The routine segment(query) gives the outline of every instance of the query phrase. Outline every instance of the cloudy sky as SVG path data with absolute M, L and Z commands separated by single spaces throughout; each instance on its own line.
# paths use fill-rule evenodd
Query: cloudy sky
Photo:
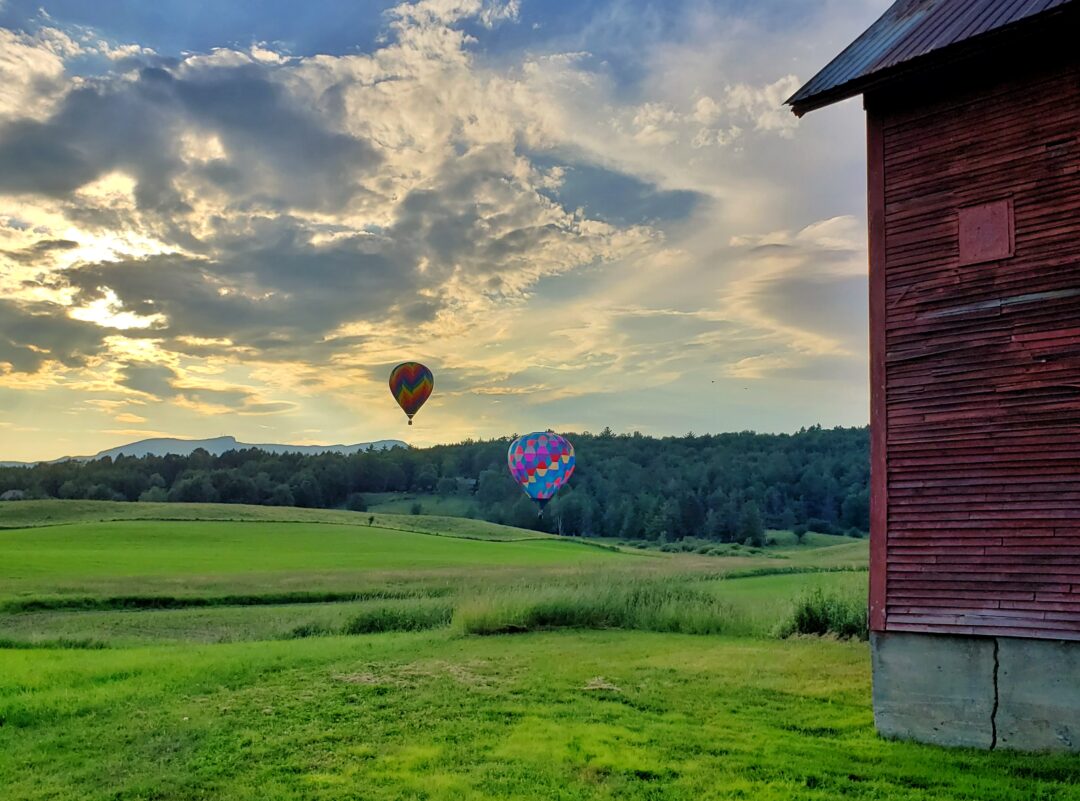
M 804 425 L 866 423 L 864 127 L 857 100 L 795 120 L 781 102 L 886 8 L 887 0 L 433 0 L 396 5 L 366 1 L 57 0 L 0 0 L 0 459 L 33 459 L 85 453 L 144 437 L 234 435 L 246 441 L 329 443 L 396 437 L 423 444 L 546 428 L 674 433 L 740 430 L 789 431 Z M 409 429 L 385 386 L 389 368 L 406 358 L 424 361 L 436 374 L 436 394 Z

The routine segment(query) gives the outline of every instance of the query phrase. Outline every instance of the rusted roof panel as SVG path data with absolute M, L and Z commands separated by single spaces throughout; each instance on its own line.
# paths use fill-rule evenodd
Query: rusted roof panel
M 859 94 L 866 85 L 890 70 L 960 43 L 1071 4 L 1078 0 L 897 0 L 878 20 L 787 101 L 798 114 Z

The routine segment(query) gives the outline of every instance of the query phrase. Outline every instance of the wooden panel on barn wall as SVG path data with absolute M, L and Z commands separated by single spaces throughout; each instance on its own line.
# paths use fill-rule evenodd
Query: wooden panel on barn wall
M 961 208 L 958 212 L 958 257 L 960 266 L 964 266 L 1010 258 L 1014 255 L 1014 225 L 1012 199 L 1004 199 Z
M 1080 323 L 1080 102 L 1080 70 L 1074 66 L 1038 80 L 1006 85 L 928 108 L 887 115 L 883 123 L 886 252 L 885 323 L 888 569 L 885 577 L 887 629 L 1080 639 Z

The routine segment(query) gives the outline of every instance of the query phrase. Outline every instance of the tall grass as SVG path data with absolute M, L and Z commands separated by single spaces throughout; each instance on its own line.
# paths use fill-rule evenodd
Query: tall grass
M 402 601 L 389 601 L 373 604 L 361 610 L 342 624 L 308 622 L 295 626 L 285 634 L 285 639 L 296 639 L 316 636 L 369 634 L 404 631 L 420 631 L 450 626 L 454 609 L 451 603 L 433 598 L 415 598 Z
M 837 592 L 827 593 L 816 587 L 797 602 L 789 620 L 783 625 L 780 632 L 783 637 L 795 634 L 814 635 L 833 635 L 845 638 L 856 638 L 864 640 L 868 638 L 868 612 L 865 596 Z
M 451 622 L 455 609 L 451 603 L 434 599 L 413 599 L 408 601 L 381 604 L 365 609 L 347 623 L 343 633 L 348 634 L 364 634 L 397 631 L 418 631 L 448 626 Z
M 628 629 L 694 634 L 747 634 L 747 620 L 733 606 L 674 578 L 598 577 L 594 580 L 551 584 L 525 583 L 478 593 L 459 602 L 454 617 L 455 627 L 467 634 L 488 635 L 561 628 Z
M 704 635 L 783 637 L 799 634 L 865 638 L 867 634 L 865 595 L 861 587 L 816 589 L 799 597 L 781 582 L 774 586 L 740 591 L 737 587 L 717 586 L 688 575 L 647 575 L 615 571 L 552 575 L 481 585 L 471 582 L 454 588 L 443 586 L 367 589 L 347 596 L 361 604 L 333 613 L 337 598 L 288 596 L 286 602 L 244 618 L 239 610 L 223 616 L 212 609 L 206 610 L 124 604 L 115 610 L 116 618 L 82 625 L 67 607 L 54 619 L 46 612 L 29 612 L 46 616 L 40 623 L 14 627 L 22 636 L 14 638 L 0 628 L 0 649 L 23 647 L 66 648 L 100 647 L 132 638 L 145 641 L 147 631 L 160 630 L 163 641 L 199 638 L 198 632 L 212 631 L 225 642 L 240 639 L 289 639 L 333 635 L 358 635 L 397 631 L 423 631 L 451 626 L 464 635 L 487 635 L 558 629 L 617 629 Z M 240 601 L 261 605 L 262 597 L 244 598 Z M 96 626 L 97 636 L 89 641 L 84 635 Z M 325 603 L 311 606 L 317 598 Z

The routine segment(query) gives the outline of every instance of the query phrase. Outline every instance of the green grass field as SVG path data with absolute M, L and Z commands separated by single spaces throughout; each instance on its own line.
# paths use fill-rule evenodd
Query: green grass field
M 223 584 L 222 577 L 245 575 L 249 579 L 263 577 L 272 585 L 281 576 L 323 583 L 336 576 L 337 586 L 346 586 L 351 578 L 364 573 L 409 571 L 414 573 L 466 567 L 470 569 L 579 565 L 627 557 L 604 550 L 553 539 L 500 542 L 461 539 L 363 526 L 336 526 L 313 523 L 127 521 L 108 523 L 84 523 L 0 532 L 0 585 L 4 594 L 26 595 L 51 589 L 66 593 L 82 593 L 105 582 L 115 582 L 116 592 L 127 586 L 150 590 L 156 586 L 176 586 L 178 578 L 191 577 Z
M 0 799 L 64 799 L 566 799 L 1055 799 L 1080 799 L 1080 765 L 1076 759 L 946 750 L 880 740 L 871 726 L 868 652 L 864 641 L 779 636 L 800 600 L 815 591 L 855 601 L 866 596 L 865 542 L 838 538 L 783 544 L 767 556 L 720 557 L 596 547 L 483 523 L 421 516 L 363 515 L 288 509 L 80 503 L 0 505 L 0 615 Z
M 958 752 L 879 740 L 872 731 L 865 647 L 860 644 L 802 640 L 777 642 L 636 632 L 554 632 L 516 637 L 463 638 L 447 633 L 330 637 L 289 642 L 93 651 L 10 651 L 2 654 L 0 772 L 7 799 L 230 799 L 551 799 L 912 799 L 1075 799 L 1080 770 L 1075 759 Z

